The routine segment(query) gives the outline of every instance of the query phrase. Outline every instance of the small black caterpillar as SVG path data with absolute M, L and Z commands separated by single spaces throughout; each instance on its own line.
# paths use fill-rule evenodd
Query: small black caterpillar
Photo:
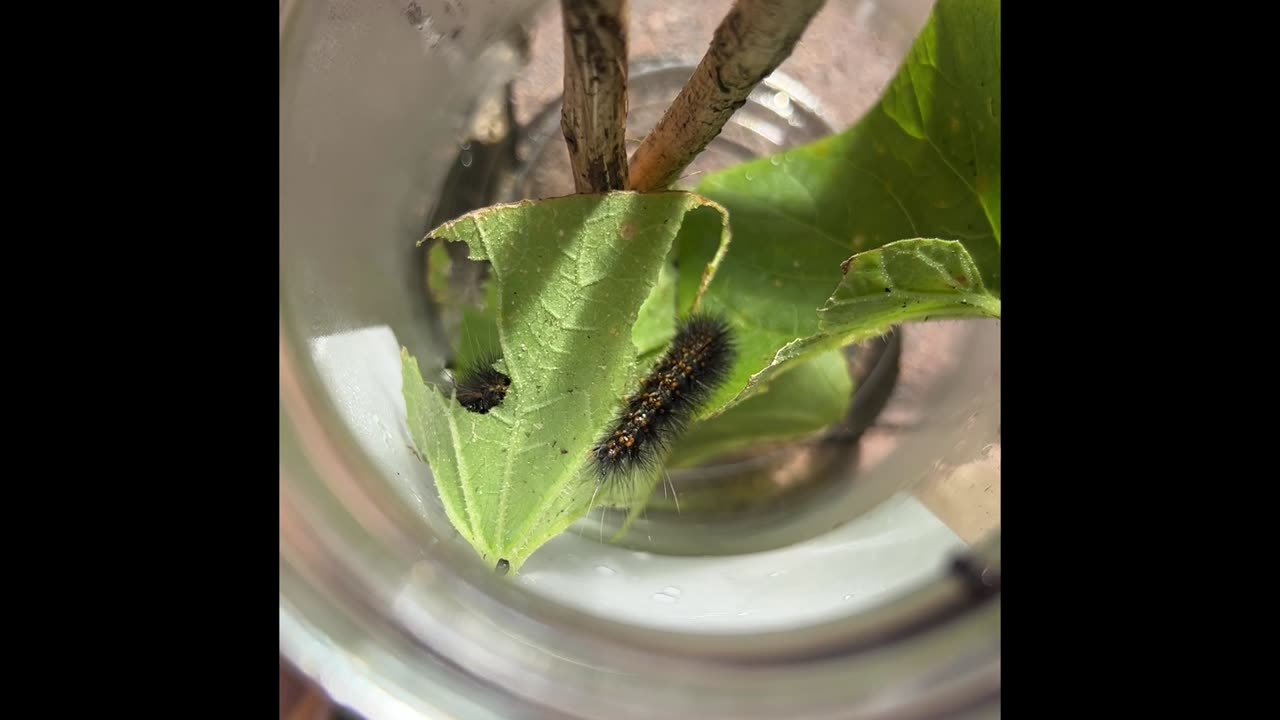
M 726 378 L 736 356 L 731 326 L 724 320 L 708 314 L 694 314 L 680 325 L 668 350 L 641 382 L 637 391 L 628 397 L 611 430 L 590 451 L 600 481 L 620 475 L 626 476 L 655 464 L 666 447 L 687 425 L 694 412 Z
M 497 358 L 491 357 L 484 357 L 473 366 L 460 374 L 455 383 L 456 398 L 461 406 L 472 412 L 486 414 L 493 408 L 502 404 L 512 380 L 506 375 L 494 369 L 493 365 Z

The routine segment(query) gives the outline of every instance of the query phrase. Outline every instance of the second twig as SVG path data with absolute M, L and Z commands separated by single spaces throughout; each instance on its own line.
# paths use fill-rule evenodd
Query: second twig
M 647 136 L 631 158 L 629 188 L 642 192 L 665 189 L 720 132 L 733 113 L 744 104 L 751 91 L 789 56 L 811 20 L 824 4 L 824 0 L 737 0 L 715 32 L 711 45 L 693 75 L 653 131 Z

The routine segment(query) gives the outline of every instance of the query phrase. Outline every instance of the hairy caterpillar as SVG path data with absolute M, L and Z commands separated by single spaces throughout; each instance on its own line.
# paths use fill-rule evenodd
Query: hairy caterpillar
M 664 450 L 689 422 L 694 413 L 726 378 L 736 356 L 731 326 L 720 317 L 697 313 L 681 323 L 667 352 L 643 379 L 635 393 L 628 396 L 610 431 L 591 449 L 591 458 L 600 482 L 617 477 L 626 477 L 657 464 Z
M 493 408 L 502 404 L 511 382 L 510 377 L 492 368 L 497 357 L 484 357 L 474 365 L 461 373 L 455 383 L 455 394 L 460 405 L 471 412 L 486 414 Z

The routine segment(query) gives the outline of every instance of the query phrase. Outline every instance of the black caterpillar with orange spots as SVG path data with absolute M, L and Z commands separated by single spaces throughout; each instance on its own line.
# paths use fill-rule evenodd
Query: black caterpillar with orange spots
M 620 475 L 628 476 L 656 464 L 667 446 L 686 426 L 697 410 L 727 377 L 736 355 L 731 326 L 720 317 L 697 313 L 681 323 L 667 352 L 641 382 L 637 391 L 628 397 L 611 430 L 590 451 L 600 481 Z

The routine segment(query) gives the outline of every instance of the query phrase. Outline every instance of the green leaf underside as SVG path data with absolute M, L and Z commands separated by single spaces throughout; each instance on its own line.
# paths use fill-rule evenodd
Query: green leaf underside
M 763 444 L 797 440 L 809 437 L 842 420 L 849 411 L 854 388 L 847 359 L 843 351 L 838 349 L 822 353 L 779 378 L 767 387 L 767 391 L 755 394 L 722 414 L 696 424 L 675 444 L 668 466 L 673 469 L 692 467 L 726 453 Z
M 632 336 L 641 366 L 657 361 L 674 336 L 678 318 L 684 317 L 694 310 L 729 247 L 729 237 L 723 210 L 710 203 L 690 211 L 686 220 L 697 218 L 714 226 L 719 245 L 709 262 L 699 268 L 698 282 L 682 303 L 678 302 L 676 291 L 679 272 L 675 265 L 678 253 L 674 246 L 667 262 L 662 265 L 657 283 L 641 308 Z M 484 282 L 485 301 L 483 306 L 466 305 L 463 311 L 462 334 L 455 349 L 459 367 L 468 367 L 486 353 L 498 353 L 495 283 Z M 436 248 L 444 243 L 435 243 Z
M 728 209 L 735 240 L 702 301 L 707 309 L 724 313 L 738 326 L 741 356 L 729 380 L 706 407 L 702 417 L 713 416 L 745 398 L 778 373 L 777 362 L 794 356 L 795 348 L 832 347 L 839 341 L 887 330 L 887 325 L 859 322 L 859 333 L 833 332 L 819 311 L 841 280 L 841 263 L 853 255 L 905 238 L 945 238 L 962 242 L 967 255 L 978 266 L 985 296 L 1000 297 L 1000 21 L 998 0 L 941 0 L 880 102 L 858 124 L 840 134 L 770 158 L 763 158 L 705 177 L 696 191 Z M 682 302 L 689 303 L 700 279 L 691 269 L 705 264 L 718 249 L 716 230 L 709 222 L 687 222 L 678 241 L 681 276 L 677 287 Z M 945 315 L 941 311 L 884 313 L 895 321 Z M 844 307 L 847 313 L 876 311 L 876 304 L 861 301 Z M 961 305 L 958 317 L 975 314 Z
M 640 194 L 619 192 L 602 195 L 579 195 L 484 208 L 439 227 L 430 237 L 467 243 L 472 259 L 490 261 L 503 370 L 513 380 L 502 405 L 483 415 L 466 411 L 450 396 L 423 385 L 414 358 L 404 355 L 405 399 L 414 440 L 427 456 L 446 512 L 457 529 L 489 564 L 505 558 L 516 571 L 529 555 L 588 511 L 597 487 L 586 463 L 589 449 L 606 430 L 637 378 L 636 349 L 632 339 L 642 305 L 651 297 L 685 212 L 709 206 L 721 220 L 723 244 L 729 238 L 719 207 L 696 195 L 679 192 Z

